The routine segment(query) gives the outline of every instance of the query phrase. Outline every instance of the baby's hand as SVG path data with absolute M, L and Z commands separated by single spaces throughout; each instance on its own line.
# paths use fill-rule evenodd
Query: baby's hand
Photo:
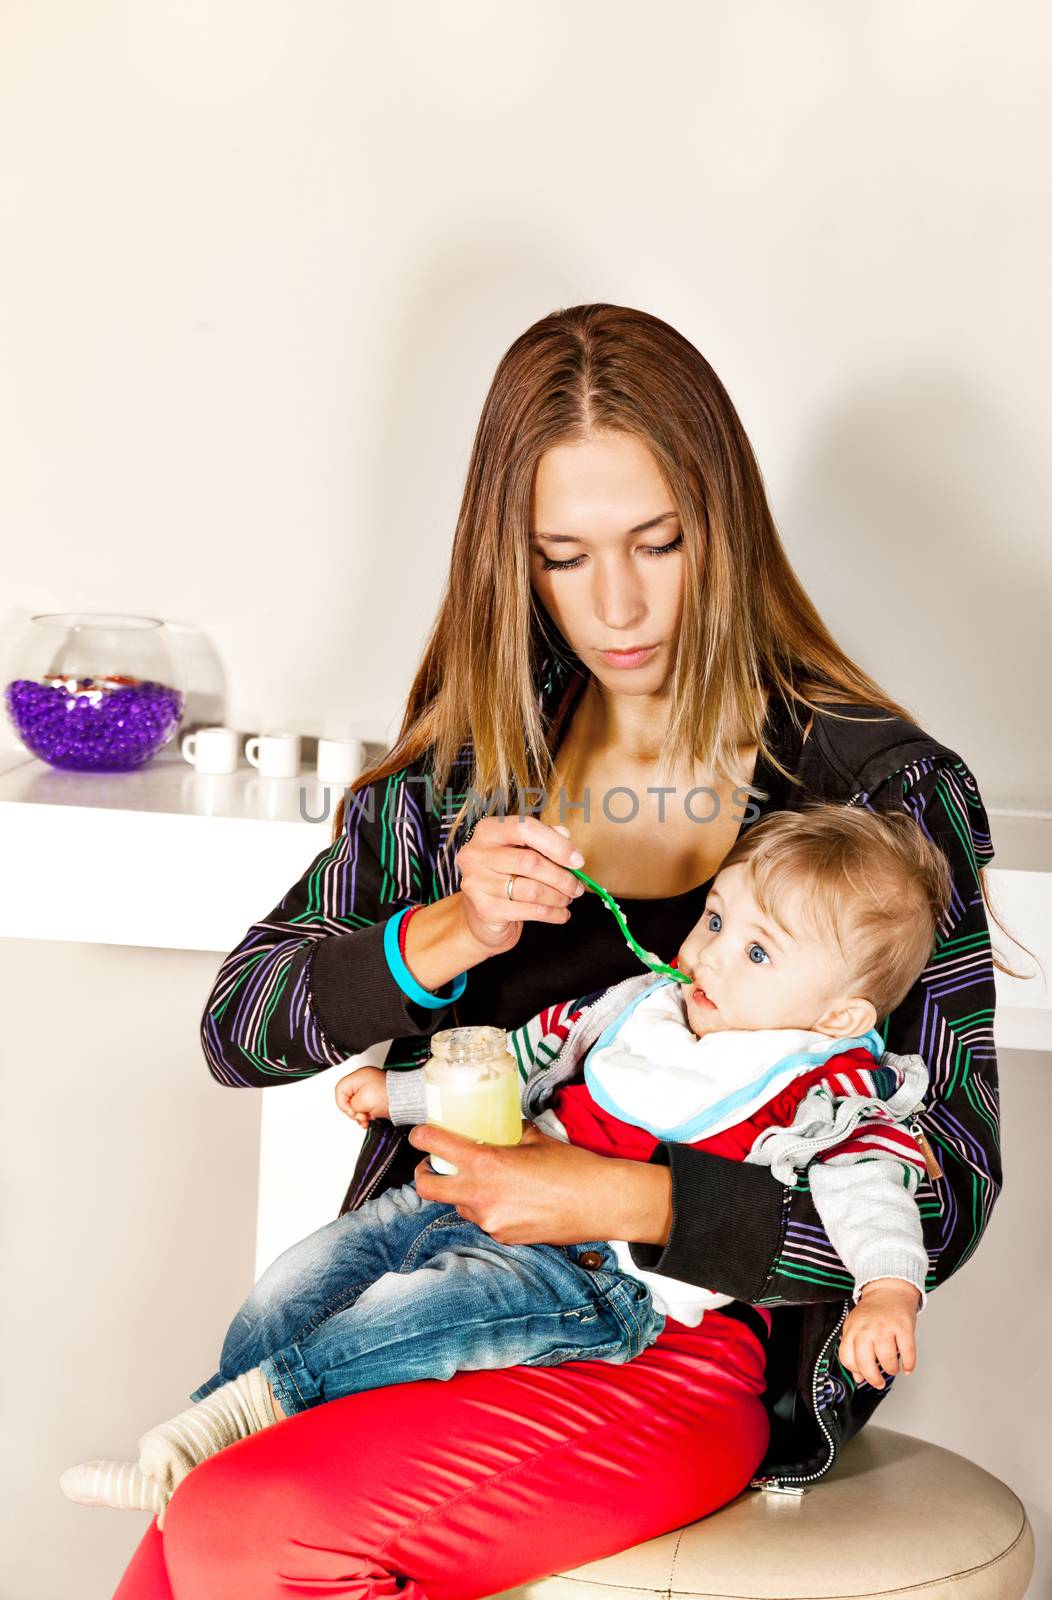
M 838 1351 L 840 1361 L 851 1373 L 856 1382 L 865 1380 L 878 1389 L 885 1388 L 885 1378 L 881 1375 L 880 1366 L 891 1377 L 898 1373 L 900 1356 L 903 1370 L 908 1374 L 914 1370 L 916 1355 L 914 1334 L 919 1296 L 915 1287 L 904 1279 L 884 1278 L 869 1281 L 863 1288 L 858 1302 L 846 1318 Z
M 366 1066 L 353 1071 L 337 1083 L 335 1091 L 336 1103 L 340 1110 L 365 1128 L 375 1116 L 389 1116 L 389 1106 L 385 1075 L 382 1070 Z

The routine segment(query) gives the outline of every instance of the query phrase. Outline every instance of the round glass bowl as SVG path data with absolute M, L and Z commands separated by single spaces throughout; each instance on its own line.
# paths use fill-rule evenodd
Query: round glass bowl
M 112 773 L 140 768 L 176 734 L 186 702 L 180 673 L 160 619 L 120 614 L 62 613 L 34 615 L 5 675 L 4 701 L 12 724 L 21 742 L 35 755 L 55 767 L 75 771 Z

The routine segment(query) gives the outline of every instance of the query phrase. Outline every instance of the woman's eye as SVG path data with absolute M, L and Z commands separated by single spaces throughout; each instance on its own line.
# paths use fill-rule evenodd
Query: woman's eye
M 749 960 L 756 964 L 765 964 L 770 958 L 764 949 L 760 944 L 753 942 L 748 948 L 748 954 Z
M 561 570 L 570 570 L 580 565 L 584 557 L 579 557 L 564 561 L 553 561 L 542 554 L 541 569 L 546 571 Z M 641 547 L 642 553 L 652 556 L 661 556 L 671 552 L 681 547 L 683 543 L 683 536 L 681 532 L 674 540 L 664 546 L 656 547 Z
M 656 556 L 661 556 L 682 547 L 683 543 L 683 535 L 681 531 L 670 543 L 663 546 L 655 547 L 642 547 L 645 554 Z
M 719 913 L 711 912 L 707 919 L 707 925 L 710 931 L 718 932 L 723 924 Z

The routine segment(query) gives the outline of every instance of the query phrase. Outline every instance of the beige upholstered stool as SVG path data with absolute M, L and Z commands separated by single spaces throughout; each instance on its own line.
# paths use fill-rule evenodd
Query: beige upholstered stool
M 1007 1486 L 957 1453 L 870 1423 L 846 1446 L 833 1470 L 801 1498 L 750 1489 L 711 1516 L 618 1554 L 505 1592 L 498 1600 L 650 1600 L 655 1595 L 716 1600 L 898 1600 L 1022 1600 L 1034 1568 L 1034 1540 L 1024 1507 Z

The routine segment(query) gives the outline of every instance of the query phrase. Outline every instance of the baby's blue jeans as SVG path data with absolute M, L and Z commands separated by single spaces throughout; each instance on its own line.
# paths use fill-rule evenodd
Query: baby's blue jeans
M 501 1244 L 447 1204 L 424 1201 L 411 1183 L 389 1190 L 327 1224 L 286 1250 L 263 1274 L 232 1321 L 224 1342 L 218 1372 L 190 1395 L 195 1402 L 248 1369 L 259 1366 L 287 1415 L 349 1394 L 420 1379 L 447 1379 L 458 1370 L 558 1364 L 572 1359 L 630 1360 L 655 1340 L 666 1322 L 643 1283 L 618 1269 L 613 1250 L 605 1240 L 570 1246 Z

